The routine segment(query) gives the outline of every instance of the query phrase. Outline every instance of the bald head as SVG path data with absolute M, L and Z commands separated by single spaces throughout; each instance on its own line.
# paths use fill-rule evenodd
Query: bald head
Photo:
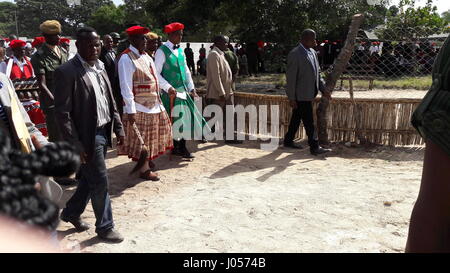
M 215 46 L 221 50 L 224 51 L 228 48 L 229 38 L 227 36 L 221 35 L 217 35 L 219 36 L 215 36 L 213 40 L 214 46 Z
M 103 40 L 103 45 L 106 50 L 111 50 L 113 47 L 114 43 L 113 39 L 111 35 L 104 35 Z
M 310 29 L 306 29 L 301 33 L 300 40 L 301 42 L 304 47 L 308 49 L 317 46 L 316 39 L 316 33 L 314 30 Z

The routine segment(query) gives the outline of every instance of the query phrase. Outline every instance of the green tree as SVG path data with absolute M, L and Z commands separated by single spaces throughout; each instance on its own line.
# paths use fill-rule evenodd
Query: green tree
M 381 39 L 402 41 L 400 40 L 412 40 L 430 36 L 430 35 L 442 33 L 446 30 L 447 22 L 437 13 L 437 9 L 433 4 L 433 0 L 427 0 L 426 6 L 415 8 L 415 0 L 401 0 L 399 4 L 399 10 L 398 14 L 393 14 L 389 11 L 387 19 L 386 28 L 378 31 L 377 34 Z
M 123 30 L 125 26 L 126 15 L 125 14 L 125 7 L 122 5 L 117 7 L 113 4 L 109 5 L 105 5 L 100 7 L 92 14 L 90 18 L 87 22 L 87 26 L 88 25 L 96 29 L 98 33 L 102 35 L 107 34 L 113 32 L 119 32 Z
M 15 14 L 15 12 L 17 8 L 15 4 L 14 3 L 6 2 L 0 2 L 0 36 L 8 36 L 9 34 L 16 33 Z
M 447 22 L 445 23 L 450 24 L 450 10 L 447 11 L 442 13 L 442 18 Z

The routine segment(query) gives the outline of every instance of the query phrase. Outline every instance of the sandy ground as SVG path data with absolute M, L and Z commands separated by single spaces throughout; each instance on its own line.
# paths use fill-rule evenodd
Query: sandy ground
M 273 152 L 261 150 L 258 142 L 247 142 L 243 145 L 227 146 L 219 143 L 189 143 L 197 158 L 192 162 L 181 161 L 175 158 L 170 162 L 167 155 L 157 160 L 161 182 L 149 182 L 127 176 L 133 165 L 126 157 L 116 157 L 116 151 L 109 151 L 107 160 L 114 217 L 117 229 L 125 236 L 125 241 L 120 244 L 107 244 L 98 240 L 93 227 L 88 232 L 76 233 L 70 224 L 62 223 L 58 229 L 63 245 L 76 251 L 91 252 L 221 252 L 390 252 L 403 252 L 406 241 L 410 215 L 419 190 L 423 156 L 423 148 L 349 147 L 342 145 L 333 145 L 334 151 L 326 157 L 312 157 L 307 150 L 294 150 L 281 148 Z M 82 218 L 93 226 L 96 221 L 90 204 Z M 73 194 L 75 187 L 66 188 L 65 201 Z

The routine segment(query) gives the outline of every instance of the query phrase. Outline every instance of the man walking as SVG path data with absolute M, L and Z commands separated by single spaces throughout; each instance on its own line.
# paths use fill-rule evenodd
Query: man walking
M 300 145 L 294 144 L 293 140 L 302 120 L 303 121 L 307 136 L 311 154 L 316 155 L 323 154 L 332 150 L 322 148 L 319 145 L 313 118 L 313 102 L 319 90 L 327 97 L 331 97 L 330 93 L 324 93 L 325 88 L 323 80 L 320 75 L 320 68 L 316 53 L 313 48 L 316 46 L 316 35 L 315 30 L 307 29 L 302 32 L 301 37 L 300 45 L 295 48 L 289 53 L 287 62 L 287 87 L 286 92 L 293 110 L 292 116 L 288 131 L 284 139 L 284 146 L 290 148 L 303 149 Z
M 173 118 L 173 124 L 182 125 L 178 128 L 173 128 L 174 146 L 173 155 L 177 155 L 187 159 L 192 159 L 196 157 L 191 154 L 187 148 L 186 143 L 187 138 L 193 138 L 195 134 L 202 135 L 203 127 L 206 123 L 202 115 L 196 106 L 194 99 L 198 98 L 189 68 L 187 67 L 186 58 L 180 46 L 183 35 L 184 25 L 176 22 L 165 26 L 164 32 L 167 33 L 169 40 L 158 49 L 155 56 L 155 63 L 158 75 L 160 86 L 164 91 L 161 96 L 164 107 L 172 118 L 172 112 L 171 101 L 173 101 L 173 107 L 179 110 L 180 115 Z
M 111 146 L 111 135 L 113 130 L 118 139 L 118 146 L 124 142 L 124 131 L 113 97 L 111 86 L 106 71 L 102 62 L 98 60 L 101 46 L 100 39 L 95 30 L 91 28 L 83 28 L 77 31 L 77 39 L 76 43 L 78 54 L 71 60 L 57 69 L 55 73 L 57 92 L 55 96 L 56 115 L 63 139 L 74 145 L 81 155 L 82 166 L 79 172 L 80 179 L 76 192 L 68 202 L 61 215 L 63 221 L 72 223 L 78 231 L 88 230 L 89 226 L 79 218 L 84 211 L 89 200 L 91 200 L 96 219 L 96 232 L 100 238 L 113 242 L 122 242 L 123 238 L 114 228 L 111 203 L 108 191 L 108 181 L 105 160 L 108 145 Z
M 226 133 L 226 114 L 228 109 L 234 109 L 233 78 L 233 74 L 229 64 L 226 59 L 225 52 L 228 48 L 229 39 L 225 36 L 218 36 L 213 39 L 214 47 L 210 52 L 207 59 L 207 93 L 206 97 L 208 101 L 208 104 L 218 105 L 222 108 L 223 118 L 221 126 Z M 235 139 L 226 139 L 224 143 L 231 144 L 241 144 L 242 142 Z
M 49 140 L 51 142 L 59 141 L 61 138 L 55 119 L 54 94 L 60 90 L 55 89 L 55 82 L 54 71 L 68 60 L 68 53 L 59 44 L 61 31 L 61 26 L 59 22 L 54 20 L 46 21 L 40 25 L 40 28 L 46 41 L 30 59 L 40 86 L 39 98 L 42 109 L 45 115 Z

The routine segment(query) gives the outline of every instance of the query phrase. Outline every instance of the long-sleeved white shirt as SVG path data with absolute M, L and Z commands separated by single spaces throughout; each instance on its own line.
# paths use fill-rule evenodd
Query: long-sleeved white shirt
M 161 88 L 162 89 L 166 92 L 172 87 L 168 82 L 162 75 L 161 72 L 162 74 L 163 67 L 166 61 L 166 58 L 164 53 L 162 49 L 161 48 L 156 51 L 155 58 L 155 63 L 159 81 Z M 194 83 L 193 82 L 191 73 L 185 62 L 185 64 L 186 78 L 188 82 L 187 91 L 190 92 L 195 89 Z M 168 47 L 171 50 L 174 55 L 178 57 L 178 49 L 176 50 L 173 49 L 174 44 L 172 42 L 168 41 L 167 42 L 163 44 Z M 186 94 L 187 93 L 183 93 L 177 92 L 177 98 L 183 99 L 185 100 L 187 99 Z M 182 51 L 183 56 L 185 57 L 183 52 Z
M 144 106 L 134 101 L 133 86 L 133 75 L 136 71 L 136 67 L 133 62 L 127 54 L 123 54 L 120 58 L 118 65 L 118 71 L 120 83 L 121 92 L 123 99 L 125 103 L 124 109 L 124 113 L 130 114 L 134 114 L 138 111 L 144 113 L 152 114 L 156 114 L 166 110 L 165 109 L 164 106 L 158 102 L 151 109 Z M 153 71 L 156 71 L 155 65 L 152 59 L 149 55 L 145 54 L 141 55 L 137 49 L 134 46 L 130 45 L 129 49 L 143 59 L 145 63 L 149 68 L 152 67 Z M 157 77 L 159 80 L 159 73 Z

